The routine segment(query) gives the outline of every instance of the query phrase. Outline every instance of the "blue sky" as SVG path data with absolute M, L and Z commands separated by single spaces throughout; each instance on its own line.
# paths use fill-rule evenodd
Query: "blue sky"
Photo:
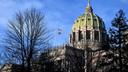
M 59 45 L 64 43 L 68 41 L 69 34 L 71 31 L 72 26 L 75 20 L 79 16 L 85 12 L 85 8 L 88 0 L 0 0 L 0 38 L 1 41 L 3 37 L 4 39 L 5 33 L 7 29 L 8 20 L 9 20 L 13 19 L 16 12 L 20 10 L 23 11 L 28 8 L 34 7 L 40 10 L 44 13 L 45 17 L 45 22 L 48 26 L 49 29 L 53 35 L 53 41 L 51 43 L 54 45 Z M 128 16 L 128 0 L 91 0 L 91 4 L 95 14 L 99 15 L 104 21 L 107 29 L 111 26 L 111 21 L 115 16 L 115 12 L 116 14 L 119 9 L 123 9 L 126 14 L 127 18 Z M 62 34 L 60 35 L 57 34 L 58 29 L 62 29 Z M 1 43 L 0 45 L 2 45 Z

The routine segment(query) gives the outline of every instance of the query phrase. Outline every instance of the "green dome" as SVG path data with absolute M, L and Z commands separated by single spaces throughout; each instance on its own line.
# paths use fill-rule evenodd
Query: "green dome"
M 102 30 L 100 31 L 105 30 L 105 26 L 104 23 L 100 17 L 93 13 L 93 10 L 91 6 L 90 5 L 90 0 L 88 0 L 88 5 L 87 5 L 85 13 L 78 18 L 75 22 L 73 26 L 72 31 L 74 32 L 78 30 L 88 30 L 95 29 L 99 29 Z
M 101 18 L 97 15 L 94 13 L 93 14 L 93 10 L 91 6 L 90 5 L 90 0 L 88 0 L 88 5 L 87 5 L 85 13 L 78 17 L 76 21 L 75 19 L 74 25 L 73 23 L 72 31 L 70 35 L 70 45 L 74 47 L 79 48 L 81 49 L 85 47 L 85 45 L 88 45 L 88 47 L 94 49 L 94 50 L 97 49 L 101 48 L 105 44 L 107 36 L 105 28 L 105 25 L 102 19 L 103 18 Z
M 83 30 L 88 29 L 86 30 L 97 29 L 104 30 L 105 28 L 104 22 L 103 22 L 101 18 L 92 12 L 87 12 L 87 11 L 77 19 L 74 24 L 72 30 L 74 32 L 78 30 Z

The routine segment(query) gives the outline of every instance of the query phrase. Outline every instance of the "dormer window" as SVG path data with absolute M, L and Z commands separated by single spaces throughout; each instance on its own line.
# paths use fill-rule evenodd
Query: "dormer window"
M 81 20 L 84 21 L 84 19 Z
M 88 18 L 88 22 L 89 21 L 92 19 Z
M 79 20 L 76 21 L 79 22 Z

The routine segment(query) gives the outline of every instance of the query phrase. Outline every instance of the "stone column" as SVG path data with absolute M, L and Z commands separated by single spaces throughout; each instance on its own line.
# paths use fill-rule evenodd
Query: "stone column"
M 95 32 L 93 28 L 92 33 L 92 39 L 93 43 L 95 40 L 94 37 L 95 39 L 94 32 Z

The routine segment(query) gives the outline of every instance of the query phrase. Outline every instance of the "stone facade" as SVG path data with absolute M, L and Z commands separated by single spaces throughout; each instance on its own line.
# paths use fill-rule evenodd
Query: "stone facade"
M 47 56 L 45 57 L 49 57 L 45 59 L 43 59 L 44 64 L 45 62 L 46 64 L 44 65 L 48 65 L 50 66 L 47 66 L 45 67 L 47 68 L 42 71 L 51 72 L 70 72 L 68 71 L 73 72 L 82 72 L 84 69 L 85 64 L 84 66 L 85 62 L 84 64 L 84 51 L 83 50 L 68 46 L 63 46 L 58 48 L 52 49 L 49 51 L 47 51 Z M 49 68 L 51 71 L 48 71 Z M 45 52 L 43 55 L 46 54 Z M 41 57 L 44 58 L 45 56 Z M 49 60 L 47 59 L 49 58 Z M 48 64 L 50 63 L 50 65 Z M 56 68 L 53 68 L 54 67 Z

